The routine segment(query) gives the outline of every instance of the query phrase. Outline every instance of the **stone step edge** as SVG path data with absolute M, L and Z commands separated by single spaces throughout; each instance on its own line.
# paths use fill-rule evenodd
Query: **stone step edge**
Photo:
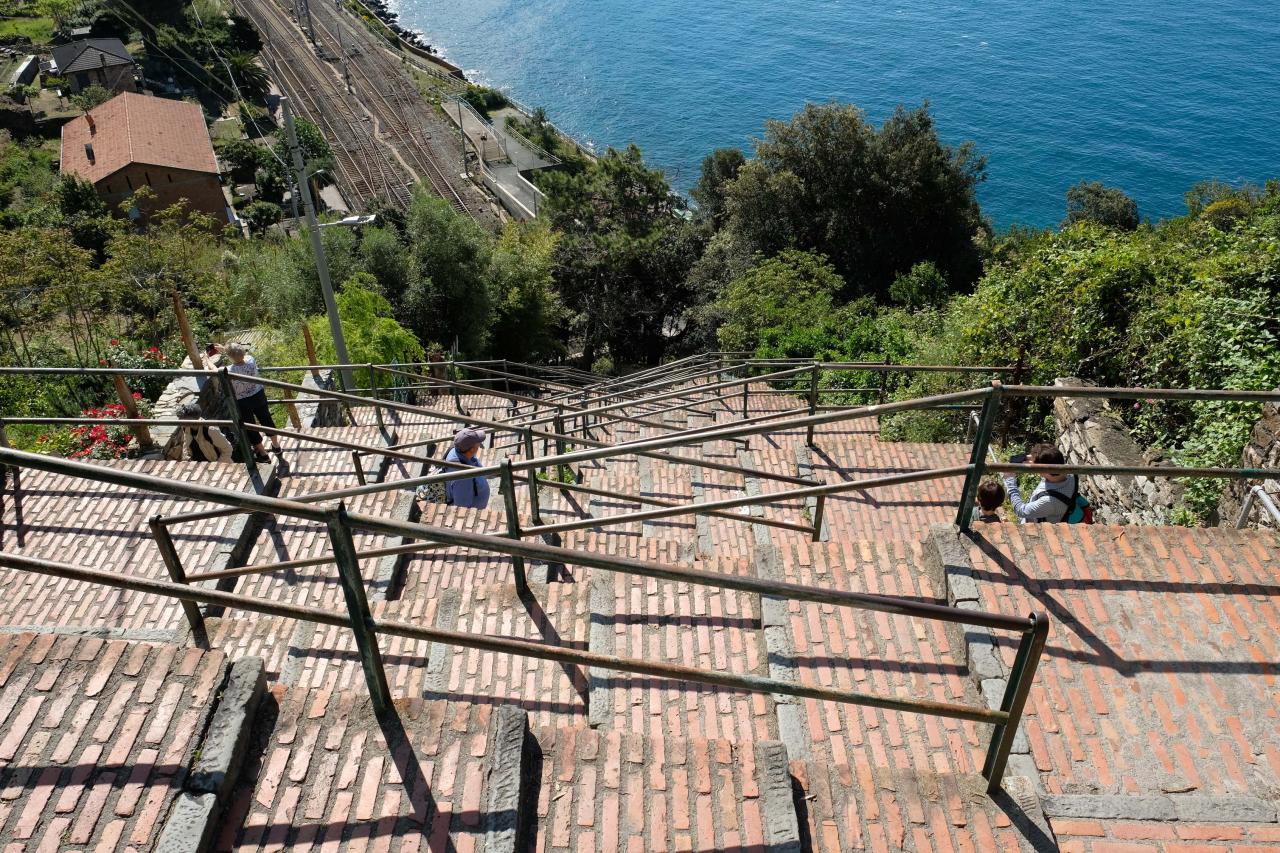
M 265 691 L 265 665 L 260 657 L 244 657 L 231 664 L 200 743 L 196 759 L 158 837 L 153 853 L 206 853 L 211 847 L 250 746 L 250 738 L 258 708 Z

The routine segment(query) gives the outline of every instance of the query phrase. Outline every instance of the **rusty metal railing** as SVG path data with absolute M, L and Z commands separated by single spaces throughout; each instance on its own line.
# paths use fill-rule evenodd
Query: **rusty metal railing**
M 983 769 L 991 792 L 998 789 L 1048 632 L 1048 616 L 1040 612 L 1021 618 L 896 597 L 833 590 L 570 550 L 553 546 L 349 513 L 341 503 L 324 507 L 0 448 L 0 464 L 37 470 L 274 515 L 325 523 L 347 608 L 346 618 L 330 611 L 189 586 L 196 576 L 167 582 L 95 570 L 9 553 L 0 553 L 0 566 L 179 599 L 196 636 L 205 636 L 203 618 L 195 604 L 208 603 L 352 629 L 374 709 L 384 715 L 394 707 L 379 648 L 380 636 L 401 636 L 464 647 L 762 693 L 786 695 L 994 724 Z M 531 593 L 523 576 L 524 559 L 582 566 L 637 576 L 712 586 L 787 599 L 823 603 L 1019 633 L 1021 639 L 1009 685 L 999 709 L 928 700 L 867 694 L 752 675 L 710 671 L 667 662 L 624 658 L 509 639 L 434 629 L 375 618 L 369 608 L 352 531 L 362 530 L 443 545 L 494 552 L 511 556 L 516 585 L 524 596 Z M 266 565 L 245 568 L 269 571 Z

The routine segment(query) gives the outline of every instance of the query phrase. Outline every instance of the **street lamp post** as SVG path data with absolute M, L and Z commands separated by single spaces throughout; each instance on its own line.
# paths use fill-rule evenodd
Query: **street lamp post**
M 303 210 L 317 267 L 317 271 L 338 361 L 342 366 L 350 363 L 342 330 L 338 309 L 320 233 L 301 149 L 298 142 L 289 98 L 281 98 L 285 128 L 296 177 L 297 187 L 302 196 Z M 349 369 L 342 367 L 339 372 L 344 389 L 355 388 Z

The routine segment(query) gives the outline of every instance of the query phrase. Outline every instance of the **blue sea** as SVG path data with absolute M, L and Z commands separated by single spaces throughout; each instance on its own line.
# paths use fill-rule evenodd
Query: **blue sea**
M 525 104 L 545 107 L 558 126 L 599 148 L 637 143 L 682 191 L 696 183 L 702 157 L 718 146 L 749 147 L 769 118 L 787 119 L 806 103 L 835 99 L 856 104 L 877 124 L 897 106 L 929 102 L 944 142 L 974 141 L 989 160 L 989 177 L 979 192 L 984 209 L 997 225 L 1052 225 L 1063 219 L 1066 188 L 1084 178 L 1123 188 L 1138 201 L 1142 215 L 1154 219 L 1184 213 L 1183 195 L 1197 180 L 1260 181 L 1280 175 L 1280 7 L 1275 0 L 1108 0 L 987 0 L 970 2 L 785 0 L 392 0 L 404 26 L 417 30 L 474 79 L 505 90 Z

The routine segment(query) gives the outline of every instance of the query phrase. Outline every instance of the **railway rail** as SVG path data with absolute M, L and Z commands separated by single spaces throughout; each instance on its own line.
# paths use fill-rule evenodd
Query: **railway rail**
M 263 36 L 264 44 L 263 54 L 277 84 L 290 96 L 301 114 L 316 125 L 330 142 L 333 149 L 338 182 L 349 204 L 359 208 L 377 196 L 403 208 L 409 204 L 412 179 L 389 158 L 374 134 L 372 123 L 352 98 L 343 91 L 329 66 L 317 57 L 288 16 L 273 3 L 238 0 L 238 8 L 250 18 Z
M 238 9 L 249 17 L 264 37 L 263 56 L 275 80 L 296 105 L 299 113 L 317 125 L 334 148 L 338 183 L 349 203 L 358 208 L 378 195 L 402 210 L 409 207 L 414 182 L 423 182 L 456 209 L 486 224 L 496 221 L 487 197 L 467 178 L 459 174 L 461 148 L 448 125 L 421 96 L 412 78 L 357 20 L 347 18 L 331 0 L 318 0 L 310 6 L 314 46 L 277 0 L 235 0 Z M 349 72 L 350 92 L 343 83 L 335 58 L 346 62 Z
M 419 179 L 427 181 L 439 196 L 446 199 L 460 212 L 471 212 L 464 198 L 439 162 L 439 154 L 431 144 L 433 135 L 426 129 L 442 125 L 404 70 L 396 64 L 382 46 L 372 42 L 372 38 L 362 25 L 342 20 L 345 13 L 321 0 L 312 7 L 311 14 L 318 44 L 340 57 L 347 51 L 346 61 L 352 74 L 353 87 L 360 85 L 366 107 L 376 116 L 384 135 L 389 137 Z M 344 48 L 349 44 L 357 44 L 360 50 L 353 54 Z

